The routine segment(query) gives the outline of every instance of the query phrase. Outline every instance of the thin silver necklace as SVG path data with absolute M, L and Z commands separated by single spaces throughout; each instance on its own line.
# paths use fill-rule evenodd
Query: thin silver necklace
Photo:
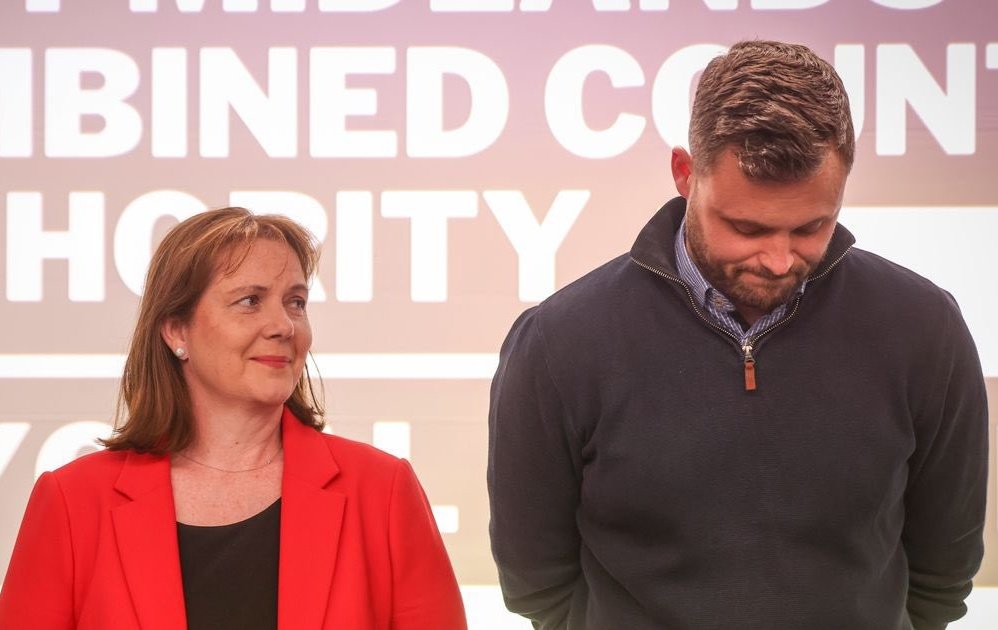
M 229 473 L 238 473 L 249 472 L 263 469 L 272 464 L 284 448 L 280 445 L 276 452 L 264 463 L 254 467 L 236 470 L 217 467 L 197 460 L 181 452 L 176 453 L 181 457 L 190 461 L 203 467 L 222 472 Z

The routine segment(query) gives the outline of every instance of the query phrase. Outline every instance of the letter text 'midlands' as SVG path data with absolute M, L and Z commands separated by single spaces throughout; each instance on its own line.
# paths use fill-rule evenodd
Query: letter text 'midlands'
M 320 11 L 343 12 L 365 12 L 378 11 L 396 5 L 401 0 L 239 0 L 162 0 L 129 0 L 128 9 L 133 13 L 157 13 L 161 7 L 173 9 L 182 13 L 201 13 L 208 6 L 221 4 L 222 11 L 233 13 L 251 13 L 260 11 L 265 7 L 276 13 L 295 13 L 305 11 L 309 5 L 316 6 Z M 28 13 L 57 13 L 62 10 L 63 0 L 23 0 L 25 9 Z M 73 0 L 67 0 L 66 4 L 70 4 Z M 14 3 L 19 0 L 9 0 Z
M 128 7 L 132 13 L 157 13 L 162 7 L 184 13 L 201 14 L 207 6 L 220 4 L 224 13 L 253 13 L 265 11 L 276 13 L 301 13 L 312 9 L 326 13 L 368 13 L 381 11 L 400 5 L 400 0 L 217 0 L 213 3 L 206 0 L 129 0 Z M 455 13 L 521 12 L 546 12 L 552 8 L 553 0 L 462 0 L 429 0 L 429 9 L 434 12 Z M 731 11 L 741 8 L 750 8 L 754 10 L 800 10 L 813 9 L 827 4 L 831 0 L 699 0 L 705 8 L 712 11 Z M 592 0 L 586 4 L 598 12 L 651 11 L 655 12 L 668 11 L 672 0 Z M 908 11 L 926 9 L 939 5 L 944 0 L 869 0 L 874 4 L 891 9 Z M 24 0 L 25 10 L 30 13 L 59 13 L 62 7 L 62 0 Z

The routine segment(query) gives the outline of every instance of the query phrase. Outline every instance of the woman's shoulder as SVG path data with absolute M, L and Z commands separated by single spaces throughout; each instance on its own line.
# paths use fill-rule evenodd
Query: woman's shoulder
M 41 472 L 32 493 L 61 497 L 61 501 L 75 513 L 83 509 L 88 511 L 88 506 L 98 506 L 114 500 L 117 494 L 114 489 L 130 451 L 118 451 L 100 450 L 77 458 L 53 470 Z
M 158 486 L 165 482 L 169 483 L 169 457 L 165 455 L 142 453 L 129 449 L 121 450 L 102 450 L 82 456 L 52 471 L 49 476 L 64 490 L 76 496 L 84 497 L 102 494 L 117 495 L 119 489 L 132 490 Z
M 341 482 L 356 484 L 366 487 L 381 486 L 388 489 L 394 486 L 400 474 L 404 476 L 410 474 L 411 467 L 406 460 L 381 450 L 369 444 L 340 436 L 323 433 L 322 438 L 337 465 Z
M 370 444 L 319 430 L 296 421 L 292 415 L 285 418 L 284 431 L 284 442 L 286 453 L 285 473 L 296 475 L 303 474 L 316 479 L 330 473 L 334 484 L 342 489 L 352 488 L 359 491 L 391 490 L 399 479 L 412 474 L 412 469 L 406 460 L 376 448 Z
M 53 470 L 52 474 L 62 483 L 76 481 L 91 482 L 106 478 L 115 480 L 131 451 L 123 450 L 110 450 L 102 449 L 79 457 Z
M 359 441 L 328 433 L 321 433 L 322 437 L 333 456 L 339 462 L 344 463 L 348 462 L 357 463 L 394 470 L 400 463 L 400 458 L 377 448 L 369 444 Z

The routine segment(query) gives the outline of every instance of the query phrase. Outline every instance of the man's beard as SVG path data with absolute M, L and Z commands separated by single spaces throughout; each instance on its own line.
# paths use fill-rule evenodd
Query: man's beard
M 776 275 L 763 267 L 738 264 L 725 264 L 714 261 L 710 254 L 697 213 L 688 211 L 686 215 L 686 245 L 690 255 L 700 272 L 713 288 L 719 291 L 737 307 L 746 307 L 767 313 L 786 303 L 798 292 L 814 266 L 803 262 L 793 264 L 786 274 Z M 747 273 L 757 277 L 762 282 L 748 283 L 742 279 Z

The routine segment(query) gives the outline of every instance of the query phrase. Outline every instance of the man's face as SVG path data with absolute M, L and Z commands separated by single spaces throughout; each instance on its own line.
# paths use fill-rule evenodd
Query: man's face
M 673 172 L 679 192 L 687 199 L 686 248 L 707 280 L 732 301 L 744 318 L 751 323 L 790 299 L 823 257 L 830 241 L 841 205 L 847 172 L 837 155 L 831 150 L 817 172 L 806 180 L 790 183 L 763 183 L 751 180 L 743 174 L 733 151 L 724 151 L 707 174 L 695 172 L 690 155 L 680 148 L 673 151 Z

